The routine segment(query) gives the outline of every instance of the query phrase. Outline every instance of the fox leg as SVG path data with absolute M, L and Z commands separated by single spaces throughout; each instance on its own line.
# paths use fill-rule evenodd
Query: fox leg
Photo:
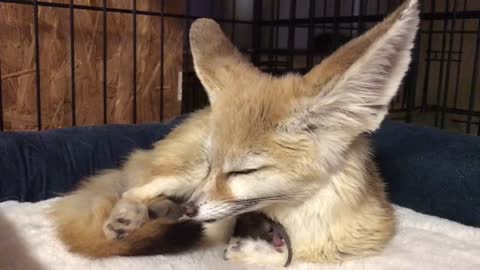
M 148 205 L 154 200 L 162 199 L 161 196 L 183 198 L 188 198 L 205 177 L 208 172 L 208 165 L 205 158 L 203 145 L 208 135 L 209 111 L 204 110 L 198 112 L 175 129 L 164 139 L 156 143 L 153 150 L 143 151 L 138 151 L 132 154 L 122 168 L 122 174 L 125 179 L 124 186 L 128 188 L 119 195 L 119 200 L 112 210 L 103 227 L 105 235 L 110 238 L 121 238 L 137 228 L 148 220 Z
M 280 248 L 275 248 L 270 244 L 263 240 L 258 240 L 250 238 L 232 238 L 227 246 L 224 251 L 224 260 L 230 260 L 236 262 L 240 262 L 249 264 L 266 265 L 283 266 L 287 260 L 288 254 L 287 248 L 285 246 Z
M 161 195 L 168 197 L 176 196 L 181 197 L 188 196 L 194 190 L 198 183 L 193 183 L 196 181 L 189 181 L 182 177 L 160 177 L 148 183 L 141 186 L 130 189 L 123 193 L 122 198 L 133 201 L 140 202 L 147 202 Z
M 169 197 L 182 195 L 189 196 L 199 184 L 201 181 L 186 181 L 185 179 L 171 178 L 159 178 L 140 187 L 133 188 L 123 193 L 122 197 L 116 204 L 105 223 L 103 228 L 105 236 L 109 239 L 123 239 L 130 233 L 149 220 L 148 211 L 148 205 L 162 200 L 161 196 Z M 235 223 L 235 218 L 229 218 L 209 224 L 204 224 L 204 244 L 208 245 L 221 243 L 222 244 L 226 243 L 232 234 Z
M 171 196 L 185 196 L 192 192 L 196 185 L 182 177 L 159 177 L 153 181 L 141 186 L 130 189 L 123 193 L 121 197 L 112 210 L 108 218 L 104 224 L 103 229 L 105 236 L 110 239 L 121 239 L 125 237 L 131 232 L 139 227 L 149 220 L 148 211 L 148 205 L 160 196 L 170 197 Z

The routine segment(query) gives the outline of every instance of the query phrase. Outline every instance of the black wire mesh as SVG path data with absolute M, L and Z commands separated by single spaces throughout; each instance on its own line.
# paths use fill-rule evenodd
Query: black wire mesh
M 4 128 L 3 123 L 3 97 L 2 82 L 1 75 L 0 77 L 0 131 L 3 131 Z M 1 64 L 1 60 L 0 63 L 0 76 L 2 73 Z
M 230 37 L 253 62 L 263 70 L 276 74 L 292 71 L 304 73 L 342 44 L 366 31 L 402 2 L 401 0 L 261 0 L 225 1 L 207 0 L 200 3 L 208 7 L 205 16 L 213 18 L 222 25 Z M 480 50 L 480 5 L 474 0 L 423 0 L 422 5 L 422 24 L 413 54 L 413 61 L 399 94 L 392 103 L 392 118 L 480 135 L 480 107 L 478 81 Z M 108 124 L 107 81 L 107 16 L 112 13 L 123 13 L 132 15 L 133 33 L 132 86 L 133 98 L 132 123 L 137 123 L 137 19 L 138 15 L 159 17 L 161 21 L 160 74 L 160 120 L 164 121 L 164 64 L 165 54 L 164 37 L 164 18 L 175 18 L 183 20 L 184 39 L 182 71 L 181 113 L 187 113 L 207 105 L 208 99 L 193 71 L 187 33 L 192 21 L 199 16 L 196 9 L 200 1 L 185 0 L 184 14 L 165 13 L 165 2 L 174 0 L 161 0 L 161 11 L 137 10 L 137 0 L 132 0 L 132 9 L 108 7 L 107 0 L 100 6 L 80 5 L 71 0 L 67 4 L 35 0 L 0 0 L 0 4 L 7 3 L 34 6 L 35 82 L 37 119 L 37 128 L 42 130 L 40 69 L 39 40 L 42 34 L 38 27 L 38 7 L 69 9 L 71 94 L 72 126 L 77 125 L 75 62 L 75 14 L 75 10 L 90 10 L 102 13 L 103 41 L 103 123 Z M 0 131 L 4 128 L 3 121 L 2 80 L 0 80 Z M 466 82 L 466 73 L 471 74 Z

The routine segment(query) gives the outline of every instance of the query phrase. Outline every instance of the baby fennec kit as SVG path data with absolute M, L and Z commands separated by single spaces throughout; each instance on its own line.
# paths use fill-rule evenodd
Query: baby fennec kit
M 95 257 L 173 252 L 186 249 L 201 239 L 198 244 L 225 243 L 230 238 L 235 215 L 257 210 L 283 225 L 289 236 L 293 247 L 293 261 L 334 262 L 375 254 L 382 250 L 394 233 L 395 223 L 392 207 L 386 198 L 382 181 L 371 157 L 367 133 L 377 129 L 388 111 L 388 106 L 407 70 L 419 20 L 416 0 L 408 0 L 383 21 L 361 36 L 347 43 L 305 75 L 292 74 L 276 77 L 261 72 L 244 58 L 212 20 L 200 19 L 193 23 L 189 34 L 195 69 L 208 94 L 211 107 L 194 113 L 163 140 L 158 142 L 152 150 L 135 151 L 120 169 L 109 171 L 91 178 L 76 191 L 60 200 L 54 207 L 53 216 L 58 225 L 59 235 L 71 250 Z M 286 255 L 264 241 L 249 239 L 232 239 L 225 253 L 226 259 L 250 263 L 283 265 Z M 186 210 L 190 220 L 179 222 L 163 218 L 149 219 L 147 205 L 161 196 L 178 197 L 188 201 Z
M 285 267 L 290 264 L 292 257 L 292 249 L 288 234 L 287 234 L 282 225 L 272 220 L 265 215 L 257 212 L 250 212 L 238 216 L 234 231 L 232 237 L 239 238 L 232 248 L 241 248 L 242 241 L 241 239 L 251 238 L 257 240 L 262 240 L 268 243 L 280 253 L 287 252 L 286 256 Z M 174 220 L 177 220 L 185 214 L 185 207 L 182 206 L 181 202 L 175 202 L 169 199 L 163 199 L 152 202 L 148 207 L 149 218 L 153 219 L 158 218 L 166 218 Z M 228 250 L 225 250 L 224 256 L 226 256 Z M 116 235 L 121 237 L 121 234 Z

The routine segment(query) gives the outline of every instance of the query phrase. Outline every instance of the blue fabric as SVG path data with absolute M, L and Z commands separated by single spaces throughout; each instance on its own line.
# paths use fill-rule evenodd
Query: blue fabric
M 413 209 L 420 212 L 445 218 L 472 226 L 480 227 L 480 137 L 476 137 L 453 133 L 433 128 L 421 127 L 397 122 L 385 121 L 380 130 L 373 135 L 375 154 L 380 170 L 386 181 L 391 200 L 396 204 Z
M 30 132 L 0 133 L 0 201 L 11 200 L 34 202 L 54 197 L 74 189 L 78 181 L 103 169 L 117 168 L 132 150 L 139 148 L 147 149 L 152 147 L 153 143 L 163 138 L 174 126 L 180 119 L 168 125 L 160 124 L 150 124 L 133 126 L 129 125 L 111 125 L 92 127 L 69 128 L 40 132 Z
M 399 205 L 411 208 L 417 211 L 446 218 L 469 225 L 480 227 L 480 138 L 451 133 L 431 128 L 426 128 L 395 122 L 385 121 L 381 129 L 372 136 L 374 140 L 374 149 L 380 170 L 386 181 L 389 194 L 393 202 Z M 0 201 L 11 200 L 28 201 L 33 202 L 53 197 L 73 189 L 79 180 L 102 169 L 118 167 L 134 148 L 150 148 L 152 143 L 163 138 L 180 119 L 168 125 L 156 124 L 129 126 L 116 125 L 82 128 L 70 128 L 43 132 L 17 133 L 0 133 Z

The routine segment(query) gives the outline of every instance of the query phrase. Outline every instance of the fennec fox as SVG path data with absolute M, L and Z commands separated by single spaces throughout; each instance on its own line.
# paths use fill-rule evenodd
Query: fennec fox
M 383 21 L 361 36 L 347 43 L 305 75 L 292 74 L 276 77 L 263 73 L 247 61 L 229 41 L 216 23 L 207 19 L 199 19 L 191 26 L 190 39 L 195 69 L 208 94 L 212 107 L 193 114 L 152 150 L 134 152 L 122 168 L 94 177 L 75 192 L 65 197 L 55 206 L 53 215 L 59 226 L 60 237 L 74 251 L 93 256 L 130 255 L 174 251 L 187 247 L 200 238 L 202 228 L 194 222 L 204 222 L 206 229 L 203 239 L 210 242 L 223 242 L 231 235 L 233 217 L 246 212 L 260 211 L 284 226 L 290 238 L 293 249 L 293 261 L 336 262 L 379 253 L 395 232 L 395 220 L 392 208 L 386 198 L 383 184 L 372 158 L 367 134 L 377 129 L 387 113 L 389 103 L 397 91 L 411 60 L 411 51 L 419 23 L 417 1 L 409 0 Z M 225 259 L 249 263 L 283 265 L 287 252 L 281 252 L 262 241 L 233 239 L 225 251 Z M 161 200 L 165 197 L 176 197 L 188 201 L 185 206 L 186 219 L 180 222 L 162 218 L 149 220 L 147 206 L 154 200 Z

